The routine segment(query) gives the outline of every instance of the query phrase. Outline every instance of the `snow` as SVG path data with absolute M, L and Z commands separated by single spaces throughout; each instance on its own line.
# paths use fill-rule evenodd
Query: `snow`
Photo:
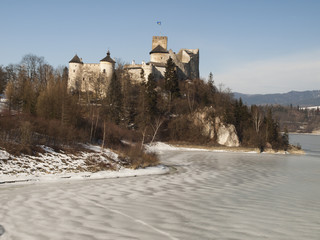
M 9 183 L 43 181 L 51 181 L 77 179 L 90 179 L 113 178 L 134 176 L 156 174 L 165 174 L 170 170 L 162 165 L 136 170 L 125 168 L 121 165 L 118 155 L 109 149 L 102 149 L 98 146 L 90 145 L 84 146 L 91 152 L 82 152 L 76 155 L 74 154 L 68 154 L 61 152 L 55 152 L 52 148 L 45 146 L 41 146 L 45 153 L 34 156 L 24 155 L 16 157 L 3 150 L 0 150 L 0 184 Z M 95 162 L 98 167 L 100 163 L 105 165 L 103 166 L 109 166 L 110 170 L 99 171 L 99 167 L 95 172 L 90 171 L 90 167 L 95 167 Z M 91 165 L 87 165 L 87 161 L 91 161 Z
M 221 153 L 229 153 L 233 152 L 242 153 L 252 153 L 257 154 L 257 151 L 237 151 L 236 148 L 233 148 L 229 150 L 227 149 L 213 149 L 215 148 L 210 149 L 200 148 L 180 147 L 176 147 L 162 142 L 156 142 L 151 144 L 145 145 L 145 148 L 147 152 L 154 152 L 160 154 L 161 154 L 167 151 L 199 151 Z
M 147 152 L 155 152 L 160 154 L 167 151 L 209 151 L 211 150 L 196 148 L 178 147 L 173 146 L 162 142 L 156 142 L 151 144 L 145 145 L 145 148 Z
M 311 106 L 307 107 L 301 107 L 300 109 L 306 110 L 304 109 L 311 110 L 315 110 L 320 109 L 320 106 Z

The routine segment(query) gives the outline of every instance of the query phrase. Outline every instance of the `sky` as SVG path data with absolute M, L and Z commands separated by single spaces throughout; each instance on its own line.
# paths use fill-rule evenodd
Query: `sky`
M 281 93 L 292 91 L 320 90 L 320 0 L 210 0 L 206 1 L 170 0 L 153 1 L 145 0 L 0 0 L 0 22 L 1 26 L 0 43 L 0 65 L 5 66 L 19 63 L 24 55 L 31 54 L 44 57 L 47 62 L 55 67 L 66 66 L 76 53 L 86 63 L 98 63 L 106 54 L 109 49 L 113 58 L 122 63 L 149 61 L 153 35 L 168 35 L 168 48 L 178 52 L 181 48 L 200 49 L 200 76 L 206 80 L 211 71 L 216 85 L 237 92 L 252 94 Z M 161 20 L 161 25 L 156 24 Z

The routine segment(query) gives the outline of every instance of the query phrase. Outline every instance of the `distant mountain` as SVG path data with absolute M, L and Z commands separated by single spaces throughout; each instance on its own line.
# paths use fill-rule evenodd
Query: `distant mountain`
M 273 104 L 288 105 L 292 104 L 294 106 L 308 107 L 309 106 L 320 106 L 320 90 L 315 90 L 311 91 L 292 91 L 287 93 L 279 94 L 244 94 L 235 92 L 234 97 L 238 99 L 242 99 L 243 103 L 250 105 L 256 104 L 257 105 L 269 105 Z

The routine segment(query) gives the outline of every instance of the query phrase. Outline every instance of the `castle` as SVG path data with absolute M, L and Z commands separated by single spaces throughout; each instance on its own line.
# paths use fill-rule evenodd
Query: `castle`
M 110 57 L 110 52 L 108 51 L 106 57 L 100 60 L 100 63 L 83 63 L 82 59 L 75 55 L 69 62 L 69 69 L 68 88 L 70 91 L 93 92 L 100 96 L 105 96 L 107 86 L 111 79 L 114 72 L 116 62 Z
M 147 63 L 137 64 L 134 61 L 130 64 L 124 66 L 124 70 L 130 75 L 131 79 L 138 82 L 147 80 L 148 76 L 152 73 L 156 79 L 164 78 L 166 62 L 171 57 L 176 65 L 179 79 L 192 79 L 199 78 L 199 49 L 181 49 L 177 54 L 171 50 L 167 50 L 168 37 L 164 36 L 153 36 L 152 41 L 152 47 L 150 53 L 150 62 Z M 100 63 L 83 63 L 82 59 L 75 55 L 69 62 L 69 73 L 68 88 L 70 91 L 93 92 L 101 96 L 105 95 L 107 87 L 111 79 L 114 72 L 116 62 L 110 57 L 110 52 L 108 51 L 106 57 L 100 60 Z M 144 70 L 144 79 L 141 78 L 141 71 Z
M 152 41 L 152 49 L 150 52 L 150 62 L 146 63 L 142 61 L 142 64 L 135 64 L 133 61 L 132 64 L 126 65 L 124 67 L 130 75 L 132 79 L 143 81 L 147 80 L 149 74 L 153 74 L 156 79 L 164 78 L 165 68 L 168 59 L 171 57 L 177 67 L 177 71 L 179 79 L 192 79 L 199 78 L 199 49 L 181 49 L 177 54 L 171 50 L 167 50 L 167 46 L 168 40 L 167 36 L 153 36 Z M 142 68 L 143 70 L 145 79 L 141 79 L 141 73 Z

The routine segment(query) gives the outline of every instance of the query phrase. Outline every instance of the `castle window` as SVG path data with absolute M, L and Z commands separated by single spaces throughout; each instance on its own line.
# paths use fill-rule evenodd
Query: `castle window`
M 72 71 L 75 72 L 75 70 Z
M 106 73 L 106 71 L 107 70 L 103 69 L 103 73 Z

